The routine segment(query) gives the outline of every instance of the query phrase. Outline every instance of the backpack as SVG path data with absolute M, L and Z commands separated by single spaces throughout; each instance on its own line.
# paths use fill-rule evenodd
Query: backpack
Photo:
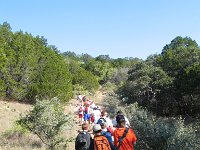
M 109 143 L 106 137 L 102 135 L 97 135 L 99 136 L 95 136 L 94 139 L 94 150 L 111 150 L 110 144 Z
M 119 149 L 123 141 L 127 134 L 129 130 L 130 129 L 126 127 L 126 128 L 122 136 L 118 138 L 118 142 L 119 144 L 117 148 L 118 149 Z
M 87 132 L 81 132 L 77 135 L 75 143 L 75 149 L 78 150 L 88 150 L 90 146 L 90 139 L 91 137 L 89 133 Z

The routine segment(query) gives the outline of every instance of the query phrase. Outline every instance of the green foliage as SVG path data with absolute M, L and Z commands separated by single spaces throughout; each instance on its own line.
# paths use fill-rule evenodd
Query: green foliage
M 61 56 L 57 54 L 53 51 L 47 49 L 40 58 L 41 64 L 38 66 L 37 71 L 36 78 L 35 78 L 33 83 L 31 86 L 31 93 L 30 95 L 34 97 L 37 96 L 38 98 L 42 98 L 44 97 L 48 98 L 52 98 L 55 96 L 64 101 L 68 100 L 70 99 L 72 95 L 71 76 L 68 70 L 68 68 L 64 61 L 63 61 Z
M 161 99 L 157 99 L 156 95 L 158 97 L 161 90 L 169 88 L 172 82 L 172 79 L 168 76 L 166 74 L 160 67 L 155 67 L 144 62 L 139 62 L 141 63 L 138 63 L 134 66 L 132 68 L 128 73 L 128 79 L 126 83 L 124 84 L 122 88 L 120 88 L 118 92 L 120 93 L 122 98 L 128 98 L 128 103 L 132 103 L 136 101 L 141 105 L 151 109 L 154 107 L 154 103 L 152 102 L 156 101 L 156 106 L 161 103 L 162 109 L 161 107 L 162 110 L 164 106 L 162 105 L 163 101 Z
M 176 131 L 174 135 L 169 138 L 166 145 L 166 149 L 172 150 L 176 150 L 182 148 L 180 149 L 189 150 L 196 150 L 200 149 L 200 139 L 198 134 L 199 131 L 192 126 L 193 125 L 185 126 L 182 120 L 178 120 L 177 122 Z
M 112 75 L 109 80 L 110 82 L 116 84 L 114 85 L 119 86 L 123 84 L 128 78 L 128 72 L 129 68 L 118 68 L 120 69 L 116 69 L 114 70 Z
M 92 92 L 98 89 L 99 85 L 97 78 L 90 72 L 83 69 L 84 68 L 79 67 L 78 70 L 77 69 L 74 75 L 73 73 L 73 78 L 72 83 L 75 84 L 73 85 L 78 84 L 84 87 L 84 89 L 89 90 L 87 91 L 92 91 Z
M 143 109 L 136 104 L 132 104 L 125 108 L 128 118 L 129 118 L 134 130 L 137 134 L 138 136 L 138 140 L 136 146 L 137 149 L 159 149 L 157 150 L 167 149 L 171 150 L 172 149 L 199 149 L 199 140 L 198 136 L 195 132 L 195 128 L 194 128 L 190 125 L 186 126 L 184 125 L 184 121 L 180 118 L 158 118 L 153 115 L 147 111 L 148 110 Z
M 47 46 L 47 40 L 43 37 L 34 37 L 30 34 L 24 33 L 21 31 L 13 33 L 10 28 L 9 24 L 5 23 L 2 25 L 0 25 L 0 43 L 2 43 L 0 46 L 0 93 L 3 97 L 16 99 L 21 100 L 35 101 L 36 96 L 40 98 L 51 98 L 56 96 L 60 98 L 61 100 L 66 101 L 70 99 L 72 95 L 71 76 L 67 65 L 62 57 L 58 53 L 58 51 L 55 46 Z
M 63 138 L 60 136 L 63 128 L 66 123 L 70 124 L 70 120 L 69 117 L 65 116 L 63 112 L 63 109 L 58 99 L 54 98 L 50 100 L 37 101 L 37 102 L 32 110 L 25 116 L 21 116 L 20 120 L 17 121 L 21 126 L 35 134 L 41 139 L 41 141 L 49 147 L 49 149 L 53 149 L 62 142 L 63 142 Z
M 148 57 L 146 61 L 137 62 L 133 65 L 128 73 L 128 80 L 124 84 L 118 91 L 121 96 L 129 100 L 125 102 L 133 103 L 137 101 L 140 105 L 145 107 L 149 110 L 156 113 L 158 115 L 173 116 L 182 115 L 183 117 L 188 114 L 192 116 L 199 115 L 198 107 L 200 106 L 199 100 L 200 94 L 199 95 L 200 84 L 199 67 L 200 49 L 195 41 L 190 38 L 177 37 L 169 44 L 164 47 L 162 53 L 159 55 L 152 55 Z
M 199 149 L 199 135 L 200 131 L 199 124 L 200 122 L 197 120 L 193 123 L 186 125 L 184 120 L 182 118 L 174 117 L 157 117 L 147 110 L 135 103 L 127 105 L 123 105 L 121 101 L 117 95 L 111 92 L 108 92 L 104 100 L 104 106 L 107 110 L 109 112 L 109 116 L 115 114 L 120 109 L 129 120 L 131 125 L 131 126 L 136 134 L 137 138 L 137 143 L 136 141 L 135 149 L 150 150 L 164 150 L 195 149 L 195 150 Z M 111 116 L 114 117 L 116 116 Z

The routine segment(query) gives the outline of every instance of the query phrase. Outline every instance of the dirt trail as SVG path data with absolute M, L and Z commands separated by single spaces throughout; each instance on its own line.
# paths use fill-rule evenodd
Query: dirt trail
M 65 114 L 69 114 L 71 117 L 75 119 L 75 124 L 71 130 L 65 132 L 67 133 L 64 134 L 69 135 L 71 136 L 69 137 L 75 138 L 76 138 L 76 137 L 78 133 L 77 131 L 81 129 L 81 125 L 80 127 L 78 120 L 78 115 L 75 113 L 78 111 L 79 101 L 76 99 L 72 99 L 69 104 L 65 106 Z M 86 98 L 87 97 L 94 101 L 96 105 L 100 105 L 101 107 L 101 104 L 105 96 L 103 92 L 101 91 L 97 91 L 94 96 L 87 96 L 86 94 Z M 70 142 L 68 144 L 67 150 L 74 150 L 75 145 L 74 141 Z

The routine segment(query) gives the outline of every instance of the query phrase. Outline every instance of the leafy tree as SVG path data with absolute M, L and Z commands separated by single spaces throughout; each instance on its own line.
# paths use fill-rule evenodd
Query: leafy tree
M 98 61 L 105 63 L 106 62 L 110 62 L 111 61 L 111 57 L 110 59 L 109 55 L 100 55 L 96 57 L 95 60 Z
M 173 80 L 164 72 L 161 68 L 146 64 L 145 62 L 143 62 L 136 64 L 128 73 L 128 79 L 126 83 L 120 88 L 118 92 L 121 94 L 122 98 L 125 98 L 129 100 L 125 102 L 131 103 L 136 102 L 137 102 L 142 106 L 146 107 L 152 111 L 157 112 L 155 113 L 160 112 L 157 110 L 163 110 L 165 107 L 165 103 L 164 99 L 160 99 L 159 97 L 162 90 L 167 89 L 172 86 L 171 85 Z
M 58 54 L 58 49 L 54 46 L 48 46 L 47 41 L 44 37 L 34 37 L 30 34 L 20 31 L 13 33 L 10 28 L 9 24 L 5 23 L 2 25 L 0 25 L 0 42 L 2 43 L 0 46 L 1 55 L 0 56 L 0 69 L 0 91 L 2 96 L 8 98 L 12 98 L 20 100 L 33 100 L 34 102 L 36 96 L 41 97 L 46 97 L 51 98 L 57 96 L 64 101 L 69 100 L 72 94 L 71 80 L 71 76 L 69 72 L 68 66 L 65 62 L 63 57 Z
M 176 37 L 175 39 L 171 41 L 171 43 L 165 46 L 160 56 L 157 57 L 156 61 L 159 66 L 162 67 L 165 72 L 174 79 L 173 83 L 173 87 L 167 92 L 169 92 L 173 91 L 171 95 L 171 104 L 174 103 L 174 106 L 179 108 L 178 114 L 184 115 L 189 114 L 189 115 L 193 115 L 195 114 L 193 110 L 194 108 L 196 111 L 196 107 L 199 107 L 199 102 L 192 101 L 198 97 L 199 97 L 199 92 L 196 91 L 199 89 L 199 82 L 198 67 L 200 55 L 200 49 L 195 41 L 188 37 L 184 38 L 180 37 Z
M 40 61 L 37 69 L 37 73 L 32 85 L 31 86 L 30 95 L 33 97 L 37 96 L 40 98 L 44 98 L 42 97 L 48 98 L 52 98 L 56 96 L 60 99 L 64 101 L 69 100 L 70 97 L 71 99 L 72 94 L 71 89 L 72 91 L 71 80 L 71 76 L 69 72 L 68 67 L 61 56 L 53 51 L 47 48 L 43 50 L 43 54 L 39 59 Z
M 73 82 L 72 80 L 73 85 L 74 85 L 78 84 L 83 86 L 84 88 L 85 89 L 89 91 L 93 92 L 98 89 L 99 85 L 97 78 L 90 72 L 83 69 L 84 68 L 79 67 L 76 71 L 74 75 L 73 76 Z
M 15 61 L 15 56 L 14 51 L 10 46 L 11 43 L 13 38 L 13 34 L 11 31 L 10 25 L 7 23 L 3 23 L 3 25 L 0 25 L 0 49 L 1 53 L 0 57 L 1 63 L 0 61 L 1 66 L 0 75 L 0 81 L 1 87 L 0 85 L 1 91 L 1 95 L 7 97 L 7 98 L 11 97 L 12 89 L 15 83 L 14 79 L 12 77 L 13 68 Z
M 78 60 L 80 59 L 78 55 L 77 57 L 77 54 L 73 52 L 69 51 L 63 53 L 60 55 L 64 55 L 62 56 L 67 57 L 71 59 L 79 61 Z

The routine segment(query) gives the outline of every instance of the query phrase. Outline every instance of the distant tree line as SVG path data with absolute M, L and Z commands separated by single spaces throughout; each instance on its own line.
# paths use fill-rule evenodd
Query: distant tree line
M 199 115 L 200 99 L 200 49 L 197 42 L 188 37 L 177 37 L 171 41 L 171 43 L 164 46 L 161 54 L 155 54 L 150 56 L 145 60 L 129 57 L 114 59 L 110 58 L 109 55 L 100 55 L 94 58 L 88 54 L 79 54 L 69 51 L 62 53 L 54 46 L 48 45 L 47 40 L 43 37 L 37 36 L 35 37 L 28 33 L 21 31 L 13 32 L 9 24 L 5 22 L 0 26 L 0 93 L 1 97 L 23 101 L 34 102 L 37 98 L 42 99 L 50 99 L 56 96 L 63 101 L 68 101 L 74 95 L 86 91 L 93 93 L 98 89 L 100 85 L 104 87 L 109 86 L 114 87 L 125 103 L 131 103 L 138 102 L 139 105 L 144 107 L 158 115 L 162 115 L 167 116 L 188 115 L 192 116 Z

